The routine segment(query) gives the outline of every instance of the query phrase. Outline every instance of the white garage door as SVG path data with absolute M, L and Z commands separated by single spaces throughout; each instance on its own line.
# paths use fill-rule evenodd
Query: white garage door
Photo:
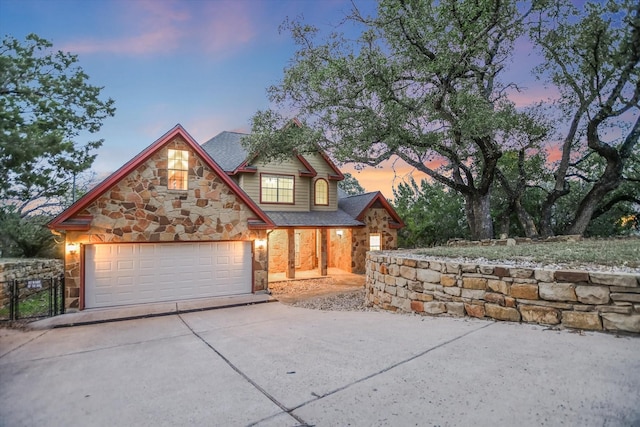
M 188 299 L 195 298 L 223 296 L 250 293 L 252 280 L 251 242 L 210 242 L 208 243 L 185 243 L 105 244 L 87 245 L 85 252 L 85 308 L 91 308 Z

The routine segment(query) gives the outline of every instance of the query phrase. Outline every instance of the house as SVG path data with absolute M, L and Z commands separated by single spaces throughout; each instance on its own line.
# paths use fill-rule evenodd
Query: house
M 290 278 L 295 277 L 296 271 L 317 269 L 324 276 L 331 267 L 363 274 L 367 250 L 396 249 L 397 229 L 403 226 L 402 221 L 380 192 L 348 197 L 338 189 L 338 182 L 345 177 L 321 149 L 311 154 L 292 154 L 290 159 L 280 162 L 266 162 L 246 152 L 241 143 L 243 133 L 223 132 L 200 146 L 181 126 L 177 125 L 51 221 L 48 226 L 55 233 L 64 235 L 66 243 L 65 268 L 68 309 L 80 309 L 267 292 L 269 276 L 281 273 Z

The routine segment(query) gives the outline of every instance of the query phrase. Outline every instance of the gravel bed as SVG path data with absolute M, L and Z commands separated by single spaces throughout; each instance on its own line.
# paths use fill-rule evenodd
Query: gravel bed
M 328 277 L 321 279 L 297 280 L 291 281 L 270 283 L 269 288 L 273 296 L 277 298 L 280 296 L 287 297 L 280 302 L 296 307 L 329 311 L 379 311 L 375 308 L 365 306 L 365 289 L 363 288 L 354 290 L 342 291 L 335 286 L 336 282 L 333 278 Z M 290 297 L 296 300 L 291 302 L 287 301 Z
M 290 304 L 291 305 L 296 307 L 328 311 L 379 311 L 372 307 L 368 307 L 365 303 L 365 289 L 326 296 L 320 296 L 298 301 Z

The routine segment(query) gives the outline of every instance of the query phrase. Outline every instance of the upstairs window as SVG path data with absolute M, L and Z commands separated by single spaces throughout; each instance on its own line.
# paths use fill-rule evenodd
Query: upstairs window
M 322 179 L 318 179 L 315 183 L 315 205 L 329 205 L 328 198 L 328 184 L 326 180 Z
M 276 175 L 261 175 L 261 203 L 271 203 L 294 204 L 294 176 Z
M 185 150 L 168 149 L 168 190 L 188 190 L 188 176 L 189 152 Z

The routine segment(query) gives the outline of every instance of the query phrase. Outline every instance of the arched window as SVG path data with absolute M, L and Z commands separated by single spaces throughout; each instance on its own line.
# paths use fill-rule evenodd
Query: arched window
M 315 183 L 315 205 L 329 205 L 328 198 L 328 184 L 326 180 L 322 179 L 318 179 Z

